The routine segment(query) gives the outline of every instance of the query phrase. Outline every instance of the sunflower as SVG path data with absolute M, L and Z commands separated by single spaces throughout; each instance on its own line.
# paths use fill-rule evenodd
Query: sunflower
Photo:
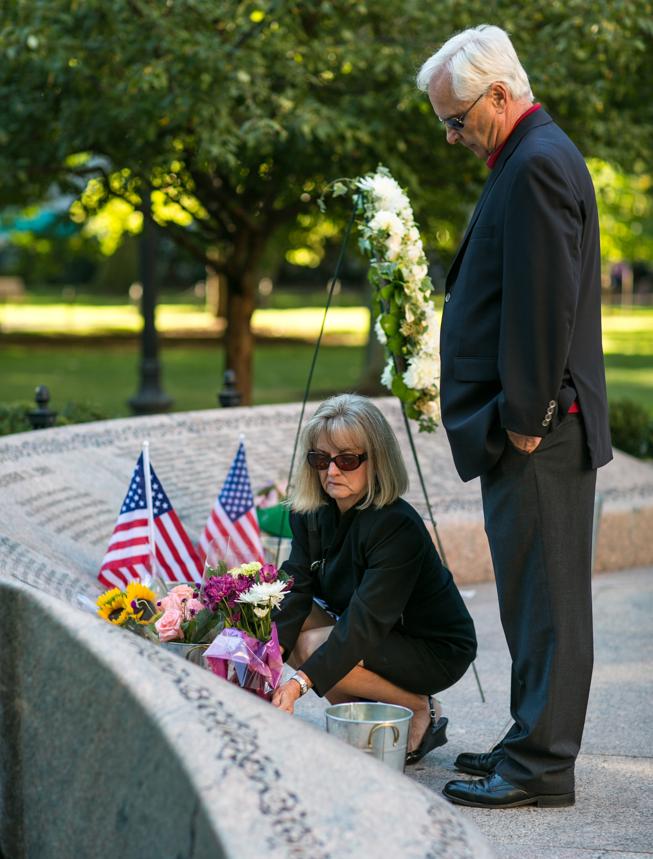
M 97 602 L 99 606 L 98 610 L 98 614 L 110 623 L 117 625 L 124 625 L 129 618 L 130 614 L 127 607 L 126 597 L 120 590 L 116 588 L 99 598 Z M 107 599 L 110 593 L 112 598 Z M 99 604 L 103 600 L 102 605 Z
M 138 582 L 131 582 L 128 586 L 125 595 L 125 607 L 132 620 L 144 625 L 149 624 L 157 613 L 156 604 L 156 597 L 153 591 L 145 586 Z
M 113 588 L 100 595 L 96 600 L 96 604 L 101 610 L 105 605 L 110 604 L 116 599 L 122 595 L 122 591 L 117 588 Z

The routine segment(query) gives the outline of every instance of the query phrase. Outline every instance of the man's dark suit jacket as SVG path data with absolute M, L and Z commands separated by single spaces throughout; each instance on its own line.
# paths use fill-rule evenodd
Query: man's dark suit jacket
M 541 108 L 523 119 L 511 134 L 488 179 L 447 278 L 441 334 L 441 399 L 442 417 L 459 475 L 466 481 L 488 471 L 499 459 L 507 442 L 506 430 L 541 437 L 554 428 L 577 396 L 583 420 L 593 469 L 611 460 L 600 315 L 600 263 L 598 217 L 593 186 L 585 162 L 573 143 Z

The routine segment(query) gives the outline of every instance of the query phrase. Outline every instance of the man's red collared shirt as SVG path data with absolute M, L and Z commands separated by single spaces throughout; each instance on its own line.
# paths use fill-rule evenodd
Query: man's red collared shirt
M 493 169 L 500 154 L 518 125 L 528 116 L 541 108 L 541 103 L 536 103 L 524 112 L 515 122 L 509 134 L 503 142 L 491 153 L 486 162 L 489 169 Z

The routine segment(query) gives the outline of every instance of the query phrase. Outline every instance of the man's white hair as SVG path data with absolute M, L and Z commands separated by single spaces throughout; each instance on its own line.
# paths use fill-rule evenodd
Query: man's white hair
M 453 95 L 462 101 L 471 100 L 488 88 L 492 82 L 501 81 L 506 85 L 514 99 L 528 98 L 532 102 L 533 96 L 527 75 L 518 58 L 508 34 L 497 26 L 483 24 L 463 31 L 455 35 L 442 45 L 440 49 L 425 61 L 417 75 L 416 82 L 420 90 L 427 91 L 433 77 L 445 71 L 450 76 Z

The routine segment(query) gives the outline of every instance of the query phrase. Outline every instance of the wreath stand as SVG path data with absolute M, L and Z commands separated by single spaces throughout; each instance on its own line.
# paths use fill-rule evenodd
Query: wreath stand
M 309 370 L 293 447 L 288 477 L 289 486 L 293 473 L 300 432 L 311 387 L 313 375 L 323 336 L 327 315 L 332 299 L 336 282 L 339 276 L 346 248 L 348 244 L 358 206 L 360 195 L 356 195 L 336 264 L 334 274 L 330 281 L 322 322 Z M 412 433 L 410 423 L 405 411 L 404 403 L 401 403 L 401 410 L 413 458 L 440 556 L 445 566 L 447 566 L 446 554 L 440 536 L 428 495 Z M 474 661 L 472 667 L 482 703 L 486 701 L 484 693 Z M 278 566 L 281 545 L 281 527 L 277 545 L 275 562 Z M 393 356 L 396 370 L 397 368 L 397 357 Z M 284 508 L 284 520 L 288 509 Z

